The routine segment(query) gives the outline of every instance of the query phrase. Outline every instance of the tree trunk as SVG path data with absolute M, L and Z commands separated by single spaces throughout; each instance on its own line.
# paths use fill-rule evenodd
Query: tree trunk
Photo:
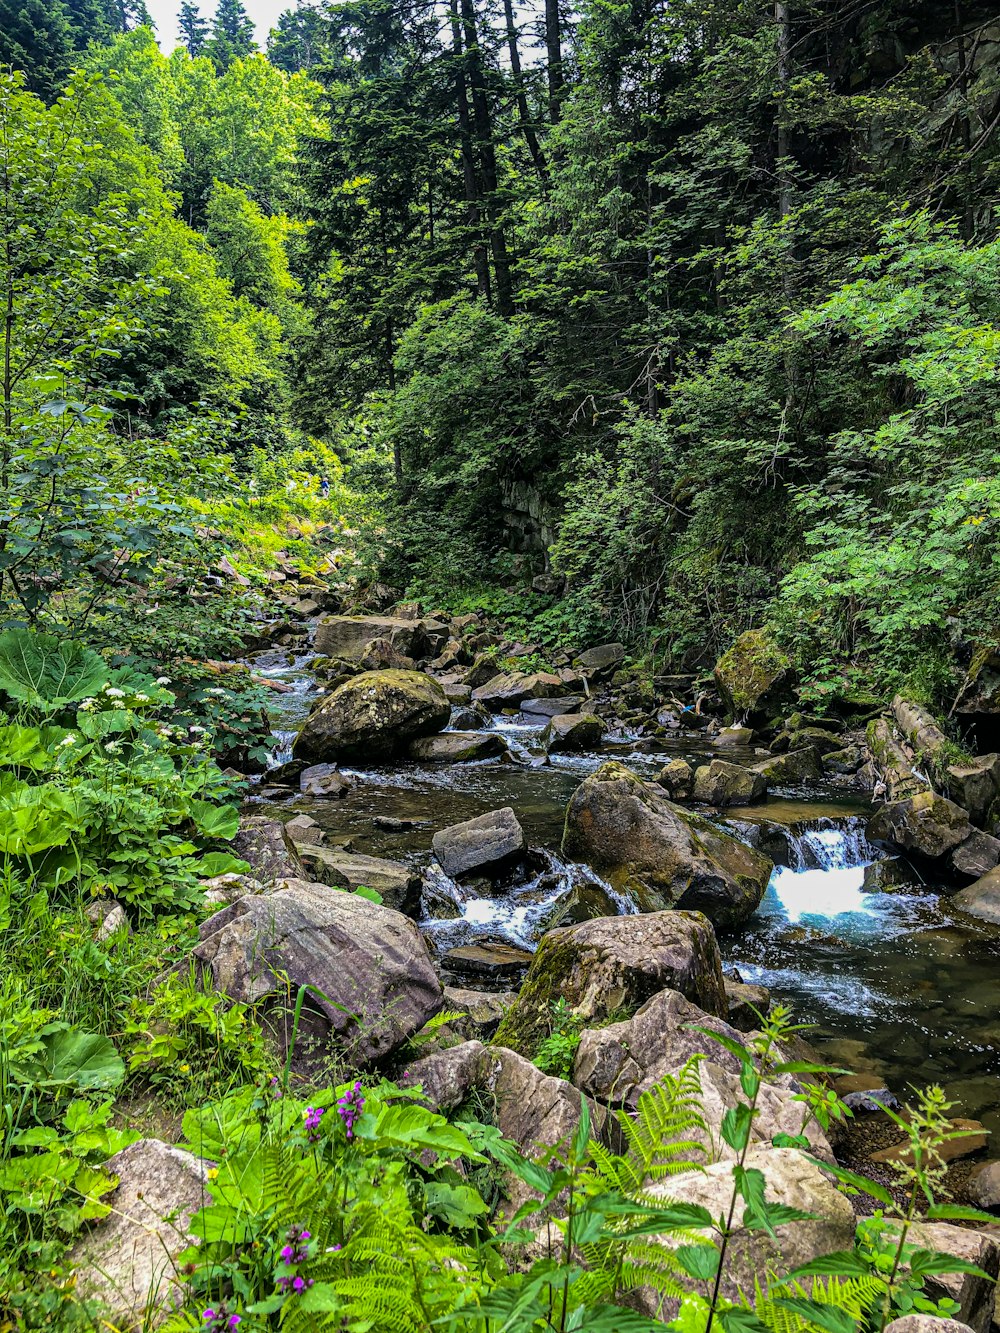
M 504 10 L 506 33 L 520 127 L 534 166 L 544 189 L 548 188 L 549 179 L 545 158 L 529 113 L 519 52 L 517 31 L 515 25 L 512 0 L 504 0 Z
M 467 224 L 475 237 L 473 253 L 478 294 L 486 300 L 490 299 L 490 279 L 488 259 L 482 236 L 482 221 L 476 168 L 473 147 L 467 82 L 463 54 L 462 37 L 457 7 L 452 10 L 451 20 L 453 53 L 455 60 L 455 89 L 460 137 Z
M 513 312 L 513 296 L 506 240 L 498 215 L 498 175 L 491 114 L 479 40 L 474 0 L 460 0 L 469 82 L 480 162 L 483 200 L 489 225 L 495 280 L 497 309 L 502 316 L 509 317 Z
M 558 0 L 545 0 L 545 39 L 547 58 L 547 73 L 549 97 L 549 112 L 552 123 L 558 123 L 561 113 L 561 104 L 564 92 L 564 83 L 559 4 Z

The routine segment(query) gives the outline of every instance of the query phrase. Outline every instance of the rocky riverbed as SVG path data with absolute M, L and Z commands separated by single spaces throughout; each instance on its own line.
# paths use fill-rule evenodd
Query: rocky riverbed
M 558 654 L 552 670 L 516 669 L 526 646 L 505 642 L 475 617 L 422 616 L 415 606 L 384 616 L 320 615 L 283 629 L 285 642 L 256 653 L 253 668 L 286 686 L 274 714 L 280 749 L 248 802 L 248 815 L 280 822 L 299 874 L 343 887 L 371 889 L 416 922 L 439 976 L 458 993 L 473 994 L 498 1021 L 523 983 L 541 942 L 554 929 L 592 920 L 679 909 L 701 911 L 714 923 L 726 973 L 793 1007 L 826 1058 L 857 1071 L 849 1086 L 906 1095 L 910 1086 L 940 1081 L 963 1115 L 1000 1131 L 1000 1033 L 995 1014 L 995 974 L 1000 930 L 956 906 L 953 896 L 973 876 L 955 871 L 964 855 L 973 869 L 991 856 L 993 838 L 917 773 L 894 721 L 865 714 L 815 719 L 794 711 L 779 662 L 769 660 L 767 644 L 752 642 L 719 665 L 714 691 L 685 676 L 630 680 L 620 645 L 606 645 L 574 660 Z M 910 829 L 901 801 L 929 795 L 953 826 L 942 835 L 924 812 Z

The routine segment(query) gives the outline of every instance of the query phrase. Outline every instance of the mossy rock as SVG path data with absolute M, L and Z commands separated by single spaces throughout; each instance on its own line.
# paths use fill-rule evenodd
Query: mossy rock
M 440 683 L 421 672 L 388 669 L 363 673 L 339 685 L 309 717 L 296 738 L 293 747 L 294 757 L 320 762 L 342 759 L 378 760 L 402 753 L 411 740 L 439 732 L 448 724 L 451 709 Z
M 793 677 L 792 662 L 767 630 L 759 629 L 745 632 L 718 661 L 714 669 L 716 684 L 733 719 L 766 719 L 790 694 Z
M 531 1057 L 548 1031 L 552 1003 L 561 998 L 591 1026 L 631 1016 L 649 997 L 666 988 L 678 990 L 707 1013 L 724 1017 L 728 1010 L 718 945 L 710 923 L 699 912 L 665 911 L 634 916 L 598 918 L 551 931 L 542 940 L 520 992 L 497 1031 L 495 1042 Z

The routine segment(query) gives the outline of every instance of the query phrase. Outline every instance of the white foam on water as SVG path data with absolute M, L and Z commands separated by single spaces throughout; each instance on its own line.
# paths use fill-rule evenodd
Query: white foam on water
M 875 915 L 874 902 L 879 895 L 863 892 L 864 866 L 829 869 L 793 870 L 786 867 L 777 867 L 769 884 L 790 922 L 797 923 L 809 918 L 831 918 L 848 914 Z

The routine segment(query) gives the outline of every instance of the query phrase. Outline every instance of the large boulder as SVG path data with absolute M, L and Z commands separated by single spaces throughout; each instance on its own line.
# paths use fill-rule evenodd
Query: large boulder
M 442 1007 L 442 988 L 415 922 L 395 910 L 322 884 L 293 879 L 273 894 L 246 896 L 202 923 L 193 953 L 203 985 L 234 1000 L 257 1005 L 285 1043 L 291 1038 L 292 1011 L 300 987 L 309 986 L 301 1018 L 296 1056 L 299 1066 L 309 1068 L 313 1055 L 328 1057 L 333 1047 L 358 1067 L 383 1059 L 421 1028 Z
M 1000 868 L 994 868 L 966 888 L 960 891 L 951 901 L 953 905 L 967 914 L 992 923 L 1000 925 Z
M 453 879 L 474 872 L 488 873 L 507 868 L 523 856 L 527 849 L 524 832 L 511 807 L 505 807 L 438 831 L 432 838 L 432 849 L 442 869 Z
M 870 721 L 866 730 L 866 739 L 874 770 L 884 787 L 887 801 L 895 802 L 926 791 L 926 784 L 913 769 L 910 757 L 903 748 L 895 733 L 893 723 L 885 716 Z
M 585 861 L 609 878 L 616 889 L 633 893 L 642 906 L 656 909 L 671 906 L 704 913 L 718 928 L 729 929 L 744 923 L 759 906 L 774 866 L 768 858 L 726 834 L 706 820 L 671 803 L 659 787 L 646 783 L 619 762 L 608 762 L 578 786 L 567 808 L 563 845 L 564 856 Z
M 299 776 L 300 791 L 305 795 L 320 798 L 340 799 L 346 796 L 353 784 L 350 778 L 338 771 L 335 764 L 323 763 L 306 767 Z
M 947 795 L 968 812 L 973 823 L 985 828 L 990 827 L 1000 807 L 1000 754 L 993 753 L 976 757 L 961 757 L 932 714 L 921 705 L 898 696 L 892 701 L 893 714 L 900 731 L 913 749 L 921 766 L 930 773 L 936 789 Z
M 498 732 L 448 731 L 436 735 L 421 737 L 409 743 L 406 753 L 409 758 L 422 762 L 445 763 L 467 762 L 504 756 L 508 750 L 507 743 Z
M 495 675 L 472 691 L 472 702 L 483 704 L 493 712 L 518 708 L 525 699 L 555 697 L 564 692 L 564 684 L 559 676 L 549 673 L 531 673 L 515 672 Z
M 294 741 L 293 752 L 296 757 L 323 762 L 336 759 L 375 760 L 402 753 L 411 740 L 441 731 L 450 720 L 451 708 L 441 686 L 429 676 L 412 671 L 387 670 L 363 673 L 345 682 L 332 692 L 309 717 Z
M 766 630 L 752 630 L 742 634 L 716 664 L 714 671 L 715 682 L 732 717 L 744 721 L 765 721 L 789 695 L 792 682 L 791 661 Z
M 705 1028 L 729 1041 L 743 1042 L 741 1034 L 722 1019 L 705 1014 L 675 990 L 663 990 L 646 1002 L 630 1020 L 583 1032 L 574 1065 L 573 1081 L 583 1092 L 603 1102 L 635 1109 L 641 1095 L 669 1075 L 674 1075 L 694 1055 L 704 1056 L 699 1068 L 705 1129 L 695 1129 L 684 1136 L 700 1143 L 706 1162 L 734 1155 L 720 1133 L 725 1112 L 741 1100 L 738 1060 L 729 1050 L 705 1034 Z M 804 1103 L 793 1100 L 802 1088 L 789 1074 L 764 1079 L 758 1094 L 757 1113 L 752 1129 L 753 1141 L 768 1144 L 779 1134 L 799 1135 L 810 1116 Z M 831 1144 L 812 1121 L 805 1128 L 813 1153 L 832 1161 Z
M 604 676 L 612 674 L 624 661 L 626 653 L 624 645 L 616 642 L 602 645 L 586 650 L 574 659 L 574 665 L 591 675 Z
M 378 892 L 385 906 L 415 916 L 420 906 L 422 880 L 420 875 L 411 867 L 401 862 L 348 852 L 339 847 L 320 844 L 302 844 L 299 849 L 301 858 L 308 873 L 317 881 L 332 887 L 353 891 L 363 887 Z
M 183 1150 L 154 1139 L 140 1139 L 110 1158 L 104 1169 L 119 1182 L 114 1194 L 106 1197 L 113 1210 L 79 1239 L 67 1257 L 69 1270 L 75 1274 L 75 1296 L 100 1301 L 112 1326 L 125 1332 L 155 1326 L 182 1303 L 188 1293 L 188 1284 L 178 1265 L 178 1256 L 196 1240 L 189 1233 L 190 1217 L 204 1205 L 212 1203 L 208 1190 L 207 1162 Z
M 898 848 L 934 860 L 942 858 L 955 849 L 974 833 L 967 812 L 956 804 L 926 788 L 919 794 L 882 806 L 869 823 L 868 840 L 893 850 Z
M 391 617 L 327 616 L 321 620 L 316 628 L 315 649 L 318 654 L 350 661 L 359 661 L 373 642 L 382 641 L 401 654 L 411 658 L 418 656 L 422 646 L 423 632 L 422 621 Z
M 767 781 L 760 772 L 721 759 L 713 759 L 709 764 L 699 766 L 694 772 L 693 795 L 695 801 L 715 806 L 744 805 L 763 800 L 767 794 Z
M 597 715 L 590 713 L 574 713 L 553 715 L 543 733 L 542 739 L 547 752 L 554 753 L 579 751 L 596 748 L 600 743 L 607 726 Z
M 445 1008 L 459 1016 L 448 1020 L 448 1029 L 469 1040 L 489 1041 L 493 1038 L 506 1012 L 516 1000 L 516 992 L 487 992 L 446 985 L 444 989 Z
M 677 990 L 710 1015 L 725 1016 L 727 1004 L 718 945 L 710 923 L 697 912 L 670 911 L 633 916 L 596 918 L 550 931 L 542 940 L 515 1003 L 504 1017 L 497 1035 L 497 1041 L 530 1056 L 547 1032 L 551 1004 L 560 997 L 583 1018 L 597 1023 L 621 1014 L 633 1014 L 646 1000 L 665 988 Z
M 729 1242 L 721 1292 L 728 1300 L 739 1303 L 741 1296 L 753 1305 L 757 1283 L 767 1271 L 782 1273 L 828 1254 L 852 1250 L 856 1223 L 850 1202 L 806 1155 L 792 1148 L 765 1148 L 748 1152 L 745 1168 L 760 1171 L 764 1175 L 767 1200 L 812 1214 L 810 1220 L 785 1223 L 777 1227 L 773 1238 L 761 1229 L 750 1230 L 738 1226 Z M 733 1163 L 726 1161 L 711 1164 L 702 1171 L 685 1172 L 651 1184 L 647 1191 L 657 1200 L 705 1206 L 712 1217 L 727 1216 L 733 1195 Z M 637 1304 L 648 1316 L 661 1316 L 661 1299 L 647 1288 L 641 1288 Z M 660 1238 L 668 1245 L 690 1243 L 670 1236 Z M 715 1239 L 713 1232 L 705 1232 L 705 1239 Z

